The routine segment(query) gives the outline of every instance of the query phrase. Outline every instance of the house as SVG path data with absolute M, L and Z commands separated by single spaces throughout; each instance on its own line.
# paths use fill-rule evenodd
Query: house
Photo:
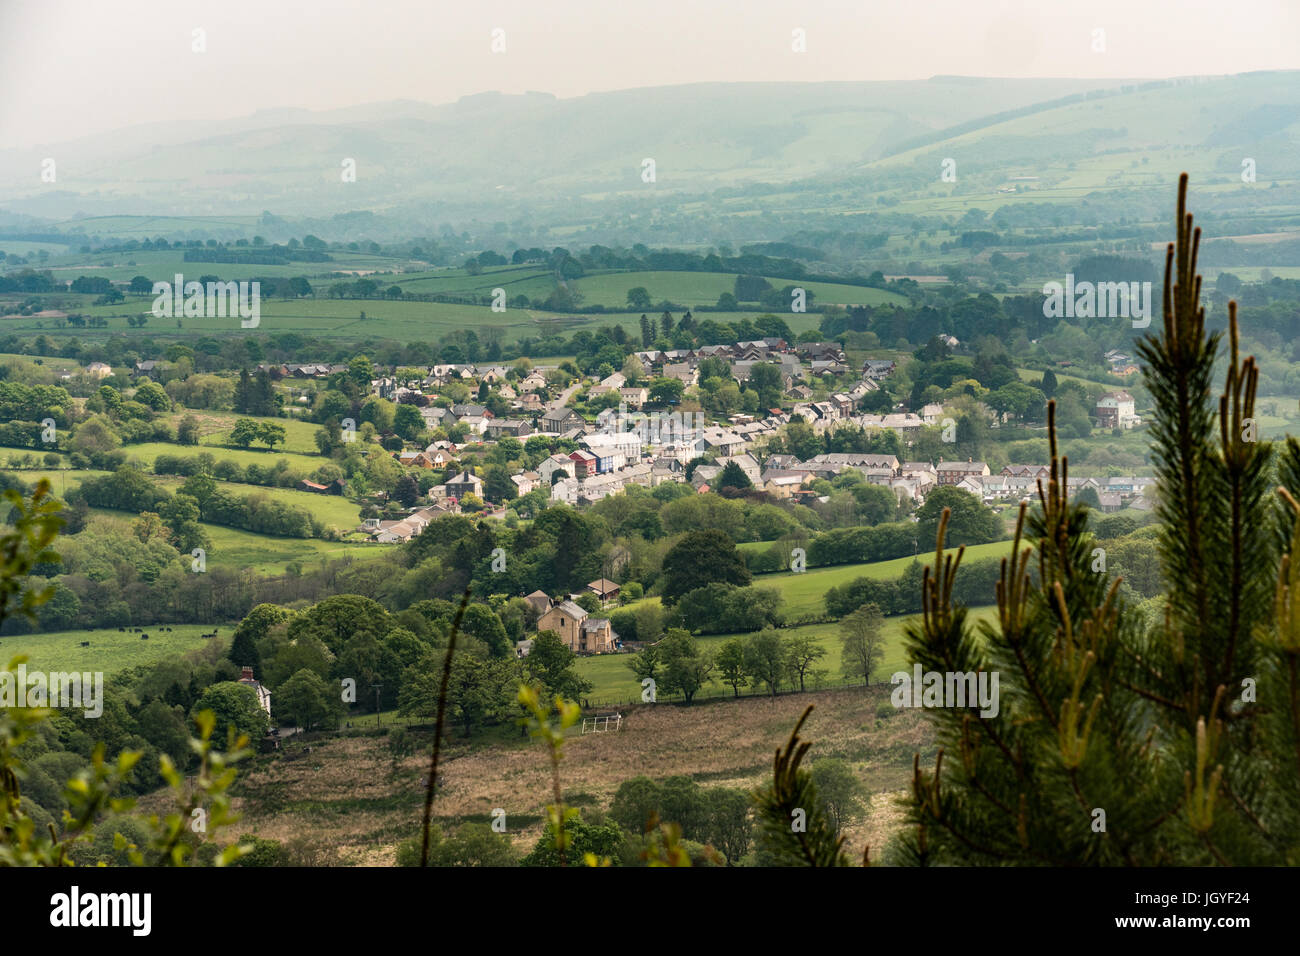
M 663 366 L 662 377 L 676 379 L 683 382 L 685 386 L 692 387 L 698 384 L 698 369 L 687 363 L 668 363 Z
M 252 667 L 244 666 L 238 683 L 255 691 L 259 705 L 269 717 L 271 713 L 270 699 L 271 693 L 261 683 L 254 678 L 254 672 Z
M 807 475 L 802 472 L 767 472 L 764 476 L 763 490 L 777 498 L 790 499 L 800 490 Z
M 588 477 L 596 474 L 600 471 L 607 471 L 612 469 L 608 467 L 604 469 L 600 468 L 601 460 L 598 456 L 585 449 L 577 449 L 568 456 L 569 461 L 573 462 L 573 477 L 580 478 Z
M 621 402 L 631 409 L 638 410 L 648 401 L 648 390 L 643 387 L 620 387 L 619 392 Z
M 892 360 L 875 360 L 869 359 L 864 362 L 862 370 L 865 377 L 874 381 L 878 381 L 887 377 L 895 371 L 896 367 L 896 363 Z
M 843 363 L 845 358 L 842 348 L 835 342 L 813 342 L 795 344 L 795 352 L 809 361 L 827 361 Z
M 601 458 L 609 458 L 609 467 L 599 467 L 598 471 L 614 470 L 639 461 L 642 454 L 642 438 L 636 431 L 604 431 L 583 436 L 579 441 L 581 447 Z
M 612 600 L 617 600 L 620 592 L 620 588 L 618 584 L 607 579 L 603 578 L 590 582 L 586 586 L 586 590 L 591 591 L 601 600 L 603 605 Z
M 955 461 L 942 461 L 935 467 L 939 485 L 957 485 L 965 478 L 973 476 L 978 477 L 990 475 L 990 470 L 985 462 L 975 462 L 969 459 L 965 462 Z
M 424 420 L 426 429 L 432 430 L 444 425 L 451 425 L 454 417 L 448 409 L 435 406 L 419 407 L 418 412 Z
M 721 456 L 733 456 L 743 452 L 746 443 L 744 437 L 730 430 L 718 428 L 704 428 L 699 444 L 699 450 L 708 452 Z
M 717 458 L 716 463 L 719 468 L 719 473 L 729 463 L 735 463 L 754 486 L 758 487 L 760 483 L 762 470 L 754 457 L 749 452 L 734 456 L 725 456 Z
M 488 411 L 485 406 L 474 404 L 453 404 L 451 407 L 451 413 L 458 420 L 463 420 L 467 418 L 482 418 L 488 416 Z
M 1008 465 L 1002 469 L 1000 475 L 1007 476 L 1024 477 L 1047 480 L 1050 476 L 1050 469 L 1044 465 Z
M 846 374 L 849 370 L 847 366 L 842 362 L 831 360 L 815 360 L 810 363 L 810 368 L 811 374 L 815 377 L 819 377 L 823 375 L 829 375 L 836 376 Z
M 524 600 L 538 612 L 539 616 L 550 610 L 552 606 L 552 602 L 549 595 L 539 589 L 525 596 Z
M 716 480 L 722 469 L 719 465 L 698 464 L 694 470 L 689 483 L 698 491 L 706 490 L 716 485 Z
M 536 472 L 526 471 L 525 472 L 511 476 L 511 480 L 516 486 L 518 495 L 522 496 L 530 493 L 536 486 L 539 476 Z
M 899 474 L 899 462 L 895 456 L 869 453 L 822 453 L 811 458 L 803 465 L 823 465 L 830 466 L 835 470 L 831 473 L 837 473 L 845 467 L 850 467 L 860 470 L 865 474 L 869 471 L 885 471 L 889 477 Z
M 923 406 L 920 417 L 925 424 L 929 426 L 938 424 L 943 415 L 943 407 L 939 404 L 931 403 Z
M 427 469 L 431 469 L 435 467 L 433 460 L 423 451 L 404 451 L 395 456 L 402 465 L 410 467 L 411 466 Z
M 574 471 L 574 465 L 567 456 L 562 454 L 554 454 L 541 462 L 537 469 L 540 481 L 547 486 L 553 484 L 553 475 L 558 471 L 562 471 L 565 477 L 573 477 Z
M 513 419 L 494 419 L 487 422 L 486 433 L 489 437 L 498 438 L 505 436 L 518 438 L 528 436 L 532 430 L 530 425 L 525 421 Z
M 1135 402 L 1133 396 L 1125 390 L 1105 394 L 1097 403 L 1095 411 L 1099 427 L 1128 429 L 1140 424 L 1140 419 L 1135 413 Z
M 425 455 L 431 463 L 432 467 L 439 469 L 445 469 L 449 464 L 455 460 L 455 450 L 454 446 L 447 448 L 437 448 L 436 443 L 427 447 L 424 452 Z
M 599 385 L 607 389 L 621 390 L 625 386 L 627 381 L 625 376 L 620 372 L 615 372 L 605 378 L 600 380 Z
M 105 363 L 96 361 L 89 364 L 86 369 L 87 375 L 98 380 L 113 375 L 111 366 Z
M 483 481 L 471 472 L 465 469 L 461 474 L 449 479 L 445 483 L 446 495 L 459 498 L 466 493 L 472 493 L 481 499 L 483 492 Z
M 537 626 L 539 631 L 554 631 L 573 653 L 608 653 L 614 651 L 617 635 L 613 631 L 608 619 L 594 619 L 583 609 L 571 601 L 567 600 L 554 606 L 538 619 Z
M 849 390 L 848 395 L 855 403 L 859 402 L 873 391 L 879 391 L 880 386 L 873 381 L 864 379 L 858 382 Z
M 541 417 L 540 426 L 542 432 L 557 434 L 576 427 L 584 426 L 584 420 L 573 409 L 566 407 L 547 410 Z

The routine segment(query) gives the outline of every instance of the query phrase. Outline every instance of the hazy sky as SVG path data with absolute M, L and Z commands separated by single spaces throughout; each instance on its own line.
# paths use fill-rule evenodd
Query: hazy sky
M 1300 68 L 1300 0 L 727 0 L 130 0 L 0 0 L 0 148 L 55 142 L 138 123 L 178 118 L 229 118 L 272 107 L 332 108 L 402 98 L 441 103 L 475 92 L 543 90 L 566 98 L 594 91 L 706 81 L 796 81 L 918 79 L 938 74 L 1025 77 L 1160 77 Z M 806 30 L 806 53 L 792 52 L 792 30 Z M 492 53 L 492 30 L 504 30 L 505 53 Z M 206 31 L 206 53 L 192 50 L 194 29 Z M 1092 50 L 1096 29 L 1104 30 L 1105 52 Z

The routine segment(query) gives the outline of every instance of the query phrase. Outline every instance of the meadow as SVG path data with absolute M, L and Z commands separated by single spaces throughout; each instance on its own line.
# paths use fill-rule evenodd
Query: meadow
M 305 569 L 322 561 L 339 559 L 368 560 L 393 551 L 394 546 L 367 542 L 334 542 L 317 539 L 282 538 L 256 534 L 238 529 L 204 523 L 203 527 L 211 542 L 207 558 L 209 567 L 222 566 L 240 570 L 248 569 L 259 575 L 282 575 L 292 565 Z
M 593 707 L 611 706 L 640 701 L 642 690 L 638 680 L 628 666 L 630 654 L 611 654 L 579 658 L 575 668 L 580 675 L 593 683 L 592 689 L 584 696 Z M 814 670 L 823 672 L 823 680 L 819 683 L 809 678 L 806 684 L 810 690 L 822 685 L 837 686 L 846 682 L 841 672 L 841 635 L 838 621 L 780 629 L 778 633 L 784 638 L 807 635 L 813 637 L 827 653 L 812 666 Z M 919 615 L 902 615 L 886 618 L 882 633 L 884 637 L 884 655 L 873 677 L 873 683 L 887 681 L 890 674 L 907 666 L 904 642 L 905 629 L 909 622 L 919 619 Z M 742 635 L 701 635 L 696 638 L 700 648 L 717 654 L 725 640 Z M 733 697 L 732 688 L 719 682 L 715 681 L 701 690 L 697 698 Z M 997 608 L 991 605 L 971 609 L 970 620 L 974 623 L 997 620 Z M 765 688 L 742 688 L 741 693 L 748 696 L 764 696 Z M 664 695 L 665 700 L 673 699 L 672 695 Z
M 107 676 L 128 668 L 178 656 L 212 642 L 200 635 L 212 632 L 213 626 L 206 624 L 170 624 L 171 631 L 163 630 L 161 625 L 145 625 L 141 630 L 149 635 L 149 640 L 143 640 L 140 634 L 108 627 L 93 629 L 6 636 L 0 639 L 0 659 L 7 661 L 18 655 L 26 655 L 28 671 L 103 671 Z M 218 640 L 229 635 L 233 627 L 220 628 Z

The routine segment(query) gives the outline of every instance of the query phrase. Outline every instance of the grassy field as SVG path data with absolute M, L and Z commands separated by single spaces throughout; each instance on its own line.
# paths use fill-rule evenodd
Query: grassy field
M 920 560 L 923 565 L 932 563 L 934 554 L 932 549 L 917 556 L 863 564 L 839 565 L 812 569 L 799 573 L 784 572 L 754 575 L 754 586 L 774 588 L 780 591 L 783 599 L 782 609 L 788 617 L 825 613 L 824 595 L 829 588 L 845 584 L 860 577 L 887 579 L 900 577 L 913 560 Z M 1006 541 L 967 547 L 962 561 L 968 561 L 990 557 L 999 558 L 1010 553 L 1012 541 Z
M 725 273 L 644 271 L 640 272 L 617 272 L 589 275 L 575 281 L 587 305 L 600 304 L 612 308 L 626 308 L 628 289 L 640 286 L 646 288 L 654 302 L 669 301 L 685 306 L 714 305 L 722 293 L 734 291 L 736 275 Z M 769 283 L 778 290 L 792 284 L 804 288 L 815 297 L 814 303 L 872 305 L 893 304 L 906 305 L 905 297 L 883 290 L 842 284 L 769 278 Z
M 229 460 L 244 468 L 251 464 L 266 468 L 274 467 L 279 459 L 288 460 L 293 470 L 306 475 L 320 467 L 326 460 L 318 454 L 305 454 L 286 451 L 279 447 L 269 451 L 265 447 L 245 449 L 221 446 L 215 441 L 204 441 L 197 447 L 161 442 L 151 442 L 122 446 L 130 459 L 135 459 L 151 467 L 159 455 L 193 458 L 204 452 L 211 454 L 216 460 Z
M 218 455 L 232 449 L 225 447 L 230 433 L 238 419 L 247 417 L 259 422 L 269 422 L 280 426 L 286 430 L 286 443 L 277 446 L 270 454 L 286 452 L 317 457 L 318 461 L 314 468 L 324 461 L 319 455 L 314 436 L 320 426 L 314 423 L 295 419 L 248 416 L 231 412 L 227 413 L 204 411 L 181 410 L 171 417 L 175 425 L 185 415 L 194 415 L 200 422 L 200 445 Z M 265 450 L 265 445 L 253 445 L 252 451 Z M 177 446 L 183 450 L 188 446 Z
M 218 482 L 218 486 L 230 493 L 240 496 L 264 495 L 273 500 L 309 511 L 324 524 L 344 530 L 351 530 L 360 523 L 358 505 L 340 496 L 322 495 L 290 489 L 268 487 L 230 482 Z M 173 492 L 186 480 L 179 477 L 155 477 L 154 482 Z
M 585 696 L 592 706 L 605 706 L 640 700 L 641 686 L 628 666 L 629 654 L 613 654 L 579 658 L 576 671 L 594 684 L 592 690 Z M 833 622 L 781 629 L 779 633 L 784 637 L 811 634 L 826 651 L 826 655 L 814 665 L 817 670 L 825 671 L 825 682 L 832 685 L 841 683 L 841 651 L 839 623 Z M 875 675 L 876 681 L 887 681 L 890 674 L 906 665 L 903 641 L 906 624 L 918 616 L 887 617 L 884 629 L 885 655 Z M 724 642 L 735 635 L 711 635 L 696 638 L 702 648 L 716 653 Z M 996 606 L 972 608 L 970 617 L 973 622 L 996 619 Z M 701 696 L 731 697 L 732 689 L 716 682 L 701 690 Z M 748 688 L 741 691 L 747 694 L 762 693 L 762 689 Z
M 149 641 L 142 640 L 140 634 L 119 631 L 115 628 L 105 628 L 10 636 L 0 639 L 0 659 L 7 661 L 18 655 L 26 655 L 28 670 L 57 671 L 101 671 L 109 675 L 127 668 L 177 656 L 209 642 L 199 635 L 214 630 L 210 624 L 177 624 L 169 631 L 161 630 L 158 625 L 142 625 L 142 630 L 149 635 Z M 231 628 L 226 627 L 221 629 L 228 640 Z M 82 642 L 90 642 L 88 647 L 80 646 Z
M 273 575 L 283 574 L 291 562 L 306 568 L 323 560 L 334 560 L 347 557 L 356 560 L 367 560 L 393 551 L 394 546 L 364 542 L 333 542 L 314 539 L 276 538 L 226 527 L 203 524 L 212 544 L 208 554 L 208 567 L 223 566 L 240 569 L 249 569 L 258 574 Z

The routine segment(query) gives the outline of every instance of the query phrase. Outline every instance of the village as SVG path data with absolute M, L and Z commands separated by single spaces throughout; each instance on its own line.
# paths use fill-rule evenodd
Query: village
M 823 453 L 804 458 L 770 451 L 768 442 L 792 422 L 804 422 L 817 435 L 847 427 L 896 434 L 899 448 L 910 449 L 922 429 L 953 424 L 941 404 L 931 403 L 911 412 L 898 404 L 889 411 L 865 412 L 861 406 L 897 368 L 893 359 L 868 359 L 851 368 L 838 342 L 801 342 L 790 346 L 778 337 L 691 349 L 634 352 L 635 376 L 616 371 L 602 377 L 578 377 L 562 390 L 556 366 L 447 364 L 428 367 L 420 377 L 381 376 L 370 382 L 371 393 L 394 403 L 415 405 L 430 434 L 448 434 L 421 446 L 406 442 L 391 455 L 414 474 L 441 472 L 448 476 L 395 516 L 390 502 L 384 515 L 364 519 L 357 530 L 376 543 L 408 542 L 440 516 L 473 512 L 492 519 L 506 517 L 505 501 L 543 489 L 549 501 L 578 508 L 623 492 L 630 484 L 652 489 L 665 482 L 687 483 L 698 493 L 710 492 L 727 465 L 735 464 L 752 488 L 779 500 L 807 503 L 819 495 L 809 485 L 854 469 L 869 483 L 889 488 L 903 502 L 919 506 L 936 487 L 954 486 L 990 505 L 1031 499 L 1049 467 L 1043 462 L 1009 464 L 994 472 L 986 462 L 940 455 L 934 460 L 908 460 L 905 454 Z M 699 386 L 701 364 L 722 362 L 737 384 L 746 382 L 757 365 L 777 370 L 782 405 L 724 416 L 700 411 L 678 411 L 684 391 Z M 505 439 L 555 450 L 509 476 L 513 493 L 489 495 L 478 463 Z M 1102 511 L 1110 513 L 1130 504 L 1142 510 L 1150 477 L 1070 477 L 1070 494 L 1094 491 Z M 1141 424 L 1132 394 L 1122 390 L 1105 393 L 1092 412 L 1099 429 L 1129 429 Z M 278 379 L 324 378 L 344 367 L 324 364 L 275 366 L 269 370 Z M 344 494 L 342 480 L 327 486 L 304 480 L 303 489 L 322 494 Z M 444 395 L 455 382 L 476 401 L 454 401 Z M 574 404 L 601 409 L 584 416 Z

